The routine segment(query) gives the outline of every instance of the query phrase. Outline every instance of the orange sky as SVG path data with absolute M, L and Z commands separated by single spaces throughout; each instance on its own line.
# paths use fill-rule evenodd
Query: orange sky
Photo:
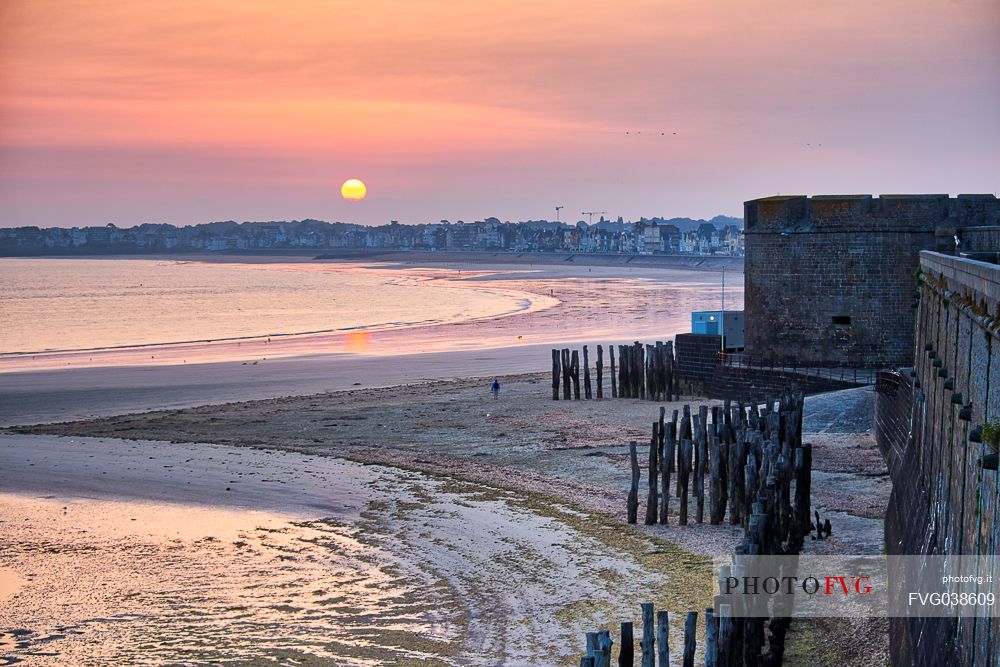
M 498 216 L 507 219 L 551 217 L 559 203 L 574 221 L 581 210 L 605 210 L 616 216 L 741 214 L 743 199 L 781 192 L 994 192 L 1000 187 L 1000 4 L 996 0 L 784 1 L 599 0 L 585 2 L 237 1 L 3 0 L 0 8 L 0 226 L 202 221 L 317 217 L 375 224 Z M 339 186 L 349 176 L 366 180 L 370 196 L 359 205 L 340 201 Z

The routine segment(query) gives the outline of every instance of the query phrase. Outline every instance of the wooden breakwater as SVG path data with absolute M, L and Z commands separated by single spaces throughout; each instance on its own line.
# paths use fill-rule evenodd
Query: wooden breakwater
M 662 407 L 650 439 L 645 524 L 668 523 L 671 495 L 678 499 L 677 522 L 687 525 L 690 497 L 695 499 L 695 521 L 702 524 L 707 501 L 709 522 L 716 525 L 726 520 L 743 528 L 743 538 L 735 550 L 734 566 L 720 569 L 720 582 L 731 576 L 740 576 L 740 555 L 798 555 L 810 530 L 811 446 L 802 442 L 803 394 L 786 393 L 779 399 L 766 401 L 763 405 L 726 402 L 723 406 L 701 407 L 695 415 L 687 405 L 668 422 Z M 781 664 L 790 617 L 743 618 L 717 596 L 714 608 L 705 609 L 704 662 L 709 667 L 771 667 Z M 669 613 L 658 611 L 654 624 L 652 605 L 643 604 L 642 667 L 654 667 L 656 655 L 660 666 L 669 666 Z M 587 654 L 581 660 L 581 667 L 610 667 L 612 641 L 609 632 L 588 633 Z M 627 521 L 637 524 L 641 473 L 636 441 L 629 444 L 632 480 L 627 499 Z M 696 646 L 697 612 L 688 611 L 685 618 L 682 666 L 693 666 Z M 618 665 L 635 665 L 631 622 L 622 623 Z M 671 473 L 676 473 L 676 486 L 671 486 Z
M 638 398 L 657 401 L 671 401 L 676 394 L 675 363 L 673 341 L 657 341 L 653 344 L 644 344 L 637 341 L 630 345 L 607 345 L 611 398 Z M 596 361 L 592 380 L 589 349 L 585 344 L 581 351 L 569 348 L 552 349 L 552 400 L 560 400 L 560 387 L 563 400 L 581 400 L 581 356 L 583 367 L 583 399 L 605 398 L 604 385 L 604 345 L 596 345 Z
M 642 637 L 639 643 L 640 667 L 670 667 L 670 620 L 668 611 L 655 611 L 653 603 L 642 603 L 641 607 Z M 612 650 L 614 643 L 610 631 L 586 632 L 586 651 L 580 662 L 580 667 L 611 667 Z M 693 667 L 697 646 L 697 612 L 688 612 L 685 616 L 682 658 L 678 665 L 685 667 Z M 635 666 L 634 623 L 627 621 L 621 623 L 619 636 L 621 641 L 616 665 L 622 666 Z M 705 610 L 706 634 L 705 649 L 707 666 L 716 667 L 721 663 L 710 661 L 709 647 L 717 647 L 717 642 L 708 635 L 713 632 L 717 632 L 718 624 L 715 620 L 712 607 Z

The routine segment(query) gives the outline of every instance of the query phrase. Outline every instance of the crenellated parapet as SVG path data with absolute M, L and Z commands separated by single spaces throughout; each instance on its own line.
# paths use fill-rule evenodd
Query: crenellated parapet
M 949 253 L 1000 249 L 1000 201 L 993 195 L 924 195 L 834 195 L 766 197 L 745 202 L 745 348 L 754 359 L 781 365 L 876 368 L 906 365 L 912 362 L 914 278 L 922 249 Z

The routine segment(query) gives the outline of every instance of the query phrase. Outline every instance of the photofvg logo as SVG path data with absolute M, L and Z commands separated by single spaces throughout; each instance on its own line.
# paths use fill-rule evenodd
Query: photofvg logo
M 716 586 L 714 604 L 716 614 L 738 617 L 914 617 L 992 616 L 998 614 L 996 584 L 1000 580 L 997 557 L 892 556 L 804 556 L 740 556 L 715 560 Z
M 717 587 L 715 599 L 715 613 L 737 617 L 849 617 L 885 615 L 888 586 L 884 560 L 877 558 L 862 558 L 759 556 L 737 556 L 731 559 L 716 560 Z
M 729 576 L 725 576 L 721 582 L 722 595 L 731 595 L 737 593 L 747 595 L 756 595 L 762 593 L 769 595 L 785 594 L 790 595 L 802 593 L 808 595 L 867 595 L 872 592 L 871 579 L 868 575 L 857 576 L 843 575 L 807 576 L 801 579 L 797 576 L 785 576 L 781 577 L 769 576 L 762 579 L 758 576 L 733 576 L 730 570 Z

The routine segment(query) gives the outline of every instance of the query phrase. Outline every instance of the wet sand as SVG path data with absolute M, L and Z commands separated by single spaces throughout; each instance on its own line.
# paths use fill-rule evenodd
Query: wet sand
M 0 608 L 0 653 L 34 664 L 167 664 L 216 660 L 314 657 L 339 665 L 428 664 L 432 665 L 571 664 L 583 632 L 631 612 L 646 597 L 679 601 L 683 587 L 669 585 L 678 567 L 662 567 L 670 546 L 648 538 L 611 542 L 607 530 L 570 505 L 533 506 L 531 498 L 494 487 L 325 457 L 215 445 L 8 435 L 0 437 L 0 499 L 4 524 L 0 577 L 8 596 Z

